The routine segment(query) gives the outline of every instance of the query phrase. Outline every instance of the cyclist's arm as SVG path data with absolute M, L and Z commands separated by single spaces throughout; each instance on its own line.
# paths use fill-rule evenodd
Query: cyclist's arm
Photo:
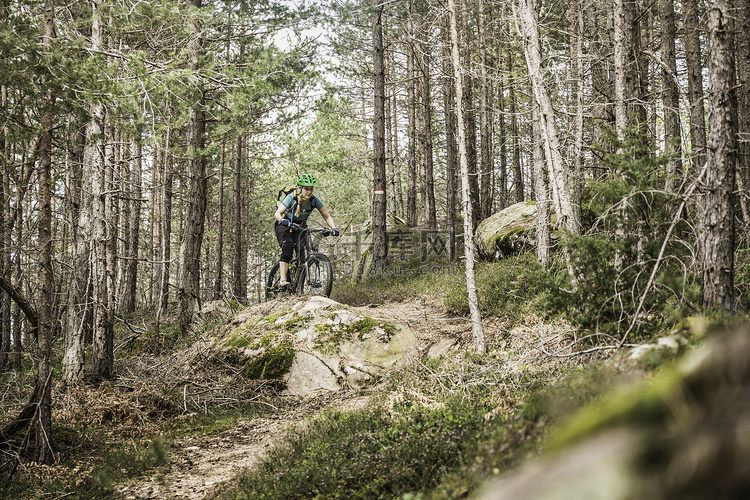
M 336 228 L 335 222 L 334 221 L 330 214 L 325 206 L 319 208 L 319 210 L 321 215 L 329 226 L 332 229 Z
M 284 213 L 288 208 L 282 203 L 280 203 L 278 208 L 275 214 L 274 213 L 274 217 L 277 222 L 281 222 L 281 221 L 284 217 Z

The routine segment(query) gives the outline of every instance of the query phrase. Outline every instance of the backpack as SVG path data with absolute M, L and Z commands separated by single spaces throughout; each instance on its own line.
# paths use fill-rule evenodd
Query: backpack
M 297 202 L 299 194 L 302 192 L 298 185 L 293 184 L 282 187 L 277 194 L 277 206 L 280 206 L 282 201 L 291 193 L 293 193 L 295 203 Z M 316 208 L 315 197 L 311 201 L 311 207 Z

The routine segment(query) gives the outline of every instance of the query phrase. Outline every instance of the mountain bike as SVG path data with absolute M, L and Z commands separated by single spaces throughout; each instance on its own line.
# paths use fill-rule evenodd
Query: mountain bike
M 290 284 L 283 288 L 279 286 L 280 278 L 279 261 L 273 266 L 267 278 L 265 298 L 270 300 L 283 294 L 318 295 L 328 297 L 331 293 L 333 281 L 333 274 L 331 262 L 327 256 L 319 251 L 314 242 L 312 235 L 317 232 L 324 236 L 331 236 L 331 230 L 305 227 L 294 224 L 290 224 L 291 229 L 301 231 L 293 258 L 290 262 L 287 277 Z

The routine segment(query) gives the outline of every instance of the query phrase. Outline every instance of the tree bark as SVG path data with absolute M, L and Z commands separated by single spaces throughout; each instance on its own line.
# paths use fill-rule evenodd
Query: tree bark
M 514 5 L 519 32 L 524 42 L 524 50 L 534 98 L 539 105 L 539 119 L 543 141 L 544 149 L 553 196 L 553 202 L 558 219 L 563 226 L 574 234 L 580 234 L 580 223 L 572 206 L 569 181 L 569 173 L 562 156 L 559 143 L 557 128 L 554 119 L 554 111 L 544 81 L 542 73 L 540 45 L 536 16 L 533 5 L 533 0 L 519 0 L 518 5 Z
M 708 9 L 709 45 L 708 55 L 709 77 L 709 113 L 708 124 L 706 190 L 704 215 L 703 304 L 706 308 L 720 307 L 728 311 L 735 311 L 734 291 L 734 201 L 735 173 L 737 158 L 737 102 L 735 84 L 734 45 L 732 19 L 735 14 L 732 8 L 732 0 L 710 0 Z
M 679 104 L 679 95 L 675 43 L 676 34 L 674 0 L 662 0 L 660 7 L 660 13 L 662 30 L 661 43 L 663 96 L 665 145 L 665 152 L 668 156 L 665 189 L 669 192 L 674 192 L 682 172 L 681 126 Z
M 459 197 L 457 191 L 458 154 L 457 133 L 456 101 L 454 73 L 451 57 L 450 21 L 446 19 L 443 25 L 443 98 L 445 119 L 446 149 L 446 226 L 449 232 L 447 246 L 448 257 L 451 262 L 457 258 L 455 240 L 457 217 L 457 207 Z
M 477 7 L 478 11 L 477 16 L 478 42 L 480 62 L 479 67 L 480 111 L 480 136 L 481 158 L 480 187 L 481 191 L 480 202 L 480 221 L 492 216 L 494 202 L 494 164 L 493 133 L 492 125 L 494 121 L 493 112 L 494 107 L 491 83 L 489 79 L 488 68 L 492 67 L 490 52 L 491 48 L 486 46 L 485 19 L 488 15 L 485 8 L 483 0 L 479 0 Z
M 221 153 L 218 189 L 217 240 L 217 257 L 216 255 L 217 266 L 214 284 L 213 300 L 220 300 L 223 294 L 223 268 L 224 264 L 223 260 L 224 234 L 224 187 L 226 156 L 226 138 L 223 138 L 221 144 Z
M 738 94 L 738 132 L 739 142 L 738 147 L 737 184 L 743 223 L 742 233 L 747 234 L 750 229 L 750 84 L 750 0 L 737 0 L 738 14 L 736 22 L 737 44 L 737 69 L 739 89 Z
M 374 272 L 379 273 L 384 272 L 387 266 L 386 213 L 386 176 L 385 141 L 385 90 L 384 57 L 382 22 L 383 6 L 376 1 L 373 4 L 372 24 L 373 50 L 374 88 L 373 156 L 374 160 L 373 181 L 374 186 L 372 235 L 373 267 Z
M 10 209 L 11 192 L 10 187 L 10 171 L 11 167 L 10 154 L 9 128 L 6 121 L 0 132 L 0 153 L 2 157 L 0 165 L 2 172 L 0 176 L 0 195 L 3 202 L 0 206 L 0 273 L 8 282 L 12 280 L 11 244 Z M 6 371 L 9 365 L 9 355 L 11 351 L 11 304 L 10 295 L 0 290 L 0 372 Z M 7 85 L 0 85 L 0 108 L 5 114 L 8 107 L 8 89 Z M 8 14 L 7 6 L 3 5 L 0 9 L 0 15 L 6 18 Z
M 207 183 L 204 153 L 205 131 L 205 97 L 203 89 L 199 87 L 192 94 L 188 117 L 188 155 L 186 176 L 187 180 L 187 192 L 184 228 L 180 250 L 178 297 L 179 307 L 179 324 L 180 334 L 185 336 L 191 333 L 199 320 L 200 310 L 200 257 L 204 231 L 207 200 Z M 197 17 L 193 17 L 190 22 L 192 35 L 187 47 L 191 70 L 197 74 L 201 69 L 201 61 L 203 54 L 203 38 L 202 29 Z M 201 8 L 202 0 L 188 0 L 188 5 L 197 9 Z
M 685 30 L 684 39 L 688 77 L 688 97 L 690 113 L 690 127 L 692 166 L 690 179 L 694 180 L 706 162 L 706 135 L 701 55 L 699 21 L 697 0 L 683 0 L 683 14 Z
M 106 165 L 105 167 L 106 149 L 104 139 L 105 129 L 104 124 L 106 119 L 104 103 L 98 100 L 90 105 L 90 119 L 86 128 L 86 144 L 84 152 L 85 175 L 90 175 L 92 203 L 91 258 L 91 267 L 93 302 L 93 333 L 92 366 L 93 375 L 105 379 L 111 378 L 113 359 L 113 333 L 109 311 L 110 307 L 108 257 L 107 253 L 108 241 L 108 225 L 106 200 L 108 196 Z M 92 25 L 91 46 L 94 51 L 103 50 L 104 30 L 100 5 L 92 1 Z
M 233 285 L 232 289 L 233 295 L 240 303 L 247 304 L 247 284 L 243 267 L 243 260 L 246 259 L 246 251 L 244 243 L 243 230 L 243 208 L 244 204 L 243 187 L 244 172 L 242 159 L 243 143 L 243 139 L 241 135 L 236 141 L 235 162 L 233 172 L 234 176 L 233 180 L 234 230 L 235 243 L 233 257 Z
M 463 73 L 463 84 L 461 105 L 463 109 L 463 123 L 467 164 L 469 171 L 469 201 L 472 205 L 471 216 L 472 234 L 477 228 L 481 214 L 478 163 L 475 98 L 474 97 L 474 79 L 470 72 Z M 465 2 L 461 2 L 460 11 L 455 13 L 460 16 L 463 36 L 460 40 L 460 45 L 464 47 L 464 64 L 470 67 L 471 63 L 473 41 L 468 25 L 468 14 Z
M 456 105 L 459 161 L 461 170 L 462 193 L 463 193 L 462 205 L 464 212 L 464 234 L 465 272 L 468 298 L 472 327 L 474 351 L 478 353 L 484 353 L 486 348 L 477 291 L 474 265 L 475 257 L 475 246 L 473 237 L 472 214 L 473 207 L 471 202 L 466 130 L 464 129 L 465 121 L 462 108 L 464 83 L 460 52 L 456 17 L 457 13 L 454 0 L 448 0 L 447 6 L 450 19 L 450 37 L 451 55 L 456 91 Z
M 416 123 L 416 97 L 415 44 L 414 28 L 412 17 L 412 2 L 409 2 L 409 9 L 407 21 L 408 40 L 406 45 L 407 99 L 408 131 L 407 194 L 406 218 L 408 226 L 415 228 L 418 224 L 417 199 L 417 155 L 416 138 L 417 134 Z
M 539 111 L 538 103 L 532 100 L 531 104 L 532 128 L 533 140 L 532 155 L 537 218 L 536 223 L 536 257 L 538 262 L 546 267 L 551 256 L 550 225 L 549 196 L 549 185 L 546 174 L 542 133 L 540 126 Z
M 55 98 L 50 89 L 45 89 L 41 114 L 41 131 L 38 179 L 39 183 L 38 191 L 39 213 L 38 223 L 39 231 L 39 242 L 38 307 L 39 327 L 37 340 L 38 344 L 38 376 L 36 384 L 39 391 L 39 403 L 36 415 L 36 437 L 34 449 L 34 457 L 37 462 L 43 464 L 51 464 L 55 460 L 52 435 L 52 399 L 51 394 L 53 369 L 51 363 L 54 324 L 53 303 L 53 285 L 54 279 L 52 265 L 52 163 L 54 112 L 53 108 Z M 43 45 L 47 50 L 51 50 L 52 41 L 55 36 L 54 23 L 54 0 L 45 0 L 44 9 L 44 17 L 45 35 Z
M 141 137 L 137 137 L 134 143 L 135 156 L 131 173 L 131 205 L 129 217 L 129 251 L 125 263 L 124 282 L 125 280 L 122 308 L 128 312 L 134 312 L 136 307 L 136 297 L 139 256 L 139 245 L 141 217 L 142 175 L 142 160 L 143 154 Z
M 428 229 L 434 233 L 437 229 L 437 224 L 434 185 L 434 170 L 432 124 L 430 72 L 430 50 L 424 28 L 420 29 L 419 54 L 417 61 L 419 96 L 419 137 L 421 169 L 423 173 L 422 180 L 423 203 Z

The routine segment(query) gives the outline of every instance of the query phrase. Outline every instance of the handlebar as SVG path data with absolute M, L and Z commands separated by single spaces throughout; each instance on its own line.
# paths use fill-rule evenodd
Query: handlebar
M 288 227 L 294 230 L 304 230 L 310 232 L 317 232 L 322 233 L 323 236 L 331 236 L 332 232 L 330 229 L 312 228 L 301 226 L 295 223 L 291 223 Z

